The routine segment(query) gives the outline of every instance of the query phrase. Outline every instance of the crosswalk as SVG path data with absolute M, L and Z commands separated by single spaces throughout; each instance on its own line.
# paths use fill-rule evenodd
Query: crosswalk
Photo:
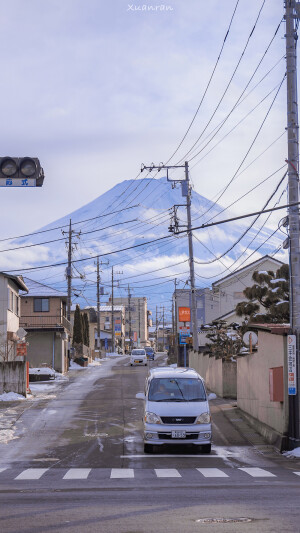
M 23 470 L 16 475 L 16 470 L 9 467 L 0 467 L 0 487 L 2 482 L 6 482 L 10 480 L 18 481 L 36 481 L 44 479 L 49 479 L 49 477 L 57 476 L 63 481 L 83 481 L 100 478 L 114 480 L 128 480 L 141 479 L 142 476 L 147 476 L 152 478 L 161 480 L 166 479 L 184 479 L 191 475 L 199 479 L 207 480 L 216 479 L 229 479 L 235 477 L 239 474 L 241 480 L 245 480 L 250 478 L 257 479 L 280 479 L 280 477 L 292 474 L 293 479 L 300 479 L 300 471 L 295 471 L 280 469 L 274 469 L 276 473 L 270 471 L 259 467 L 242 467 L 225 469 L 215 468 L 188 468 L 179 470 L 175 468 L 133 469 L 135 468 L 71 468 L 67 469 L 50 467 L 46 468 L 27 468 Z

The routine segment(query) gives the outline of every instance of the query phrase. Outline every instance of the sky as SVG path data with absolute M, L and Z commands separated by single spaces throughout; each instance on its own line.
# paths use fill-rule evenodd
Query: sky
M 46 176 L 43 187 L 33 189 L 1 188 L 0 239 L 35 231 L 77 210 L 125 180 L 139 180 L 147 176 L 155 179 L 155 174 L 140 173 L 141 165 L 164 164 L 181 165 L 188 159 L 193 190 L 227 209 L 223 216 L 238 215 L 260 210 L 273 192 L 272 205 L 287 203 L 286 180 L 275 190 L 286 170 L 285 161 L 287 156 L 286 121 L 285 46 L 283 16 L 283 0 L 171 0 L 167 3 L 89 0 L 0 0 L 1 20 L 0 45 L 0 75 L 1 157 L 39 157 Z M 268 226 L 273 230 L 286 212 L 282 211 L 270 215 Z M 125 203 L 136 203 L 134 189 L 129 188 Z M 47 250 L 32 251 L 32 261 L 36 262 L 38 254 L 47 256 Z M 181 179 L 183 170 L 170 171 L 170 178 Z M 158 230 L 168 232 L 169 219 Z M 66 284 L 62 268 L 60 285 Z M 26 250 L 26 263 L 30 262 L 30 252 Z M 136 266 L 146 272 L 148 264 Z M 16 269 L 21 255 L 15 254 Z M 121 198 L 117 208 L 125 206 Z M 195 196 L 194 209 L 199 207 Z M 215 254 L 223 251 L 212 248 Z
M 237 0 L 172 0 L 164 4 L 95 0 L 1 0 L 0 62 L 2 74 L 0 78 L 1 93 L 0 110 L 2 128 L 1 155 L 39 157 L 45 173 L 44 187 L 28 190 L 1 188 L 0 234 L 2 238 L 37 229 L 71 212 L 104 193 L 119 182 L 137 177 L 142 164 L 166 162 L 180 143 L 198 107 L 218 56 Z M 189 153 L 191 178 L 196 191 L 212 200 L 237 171 L 264 118 L 284 74 L 284 28 L 283 24 L 269 51 L 245 93 L 248 97 L 238 107 L 215 138 L 203 152 L 193 159 L 194 152 Z M 263 1 L 240 0 L 213 79 L 190 131 L 171 163 L 176 164 L 192 146 L 205 127 L 220 99 L 236 66 Z M 240 170 L 244 168 L 281 135 L 283 135 L 268 151 L 238 177 L 220 201 L 224 205 L 282 166 L 286 155 L 286 140 L 284 132 L 286 122 L 285 83 L 280 92 L 256 142 Z M 283 15 L 283 2 L 266 0 L 254 33 L 230 86 L 201 140 L 225 118 L 239 97 L 267 47 Z M 259 207 L 257 194 L 253 194 L 233 207 L 238 214 Z M 263 190 L 262 195 L 267 194 L 280 178 L 280 171 Z M 250 116 L 222 141 L 223 136 L 251 111 Z M 251 93 L 251 90 L 278 61 L 278 65 Z M 201 161 L 198 160 L 219 141 L 219 145 Z M 274 91 L 259 105 L 270 91 Z

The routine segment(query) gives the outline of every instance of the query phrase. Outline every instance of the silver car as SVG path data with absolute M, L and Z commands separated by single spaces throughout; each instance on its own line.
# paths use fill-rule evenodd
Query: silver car
M 152 453 L 154 445 L 158 446 L 164 444 L 172 445 L 177 444 L 183 445 L 191 444 L 199 446 L 204 453 L 210 453 L 212 435 L 210 411 L 204 381 L 194 369 L 186 368 L 175 368 L 168 367 L 152 369 L 146 381 L 145 396 L 144 429 L 144 453 Z

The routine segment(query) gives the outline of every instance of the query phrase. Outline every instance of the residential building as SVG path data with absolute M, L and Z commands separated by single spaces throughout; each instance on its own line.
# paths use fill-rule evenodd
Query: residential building
M 114 305 L 121 305 L 125 306 L 125 337 L 128 349 L 131 344 L 131 347 L 145 346 L 149 344 L 148 335 L 148 328 L 151 322 L 150 316 L 151 312 L 148 313 L 147 306 L 147 297 L 127 297 L 121 298 L 114 298 Z M 130 300 L 130 306 L 128 305 Z
M 112 351 L 112 305 L 100 305 L 100 350 L 107 351 Z M 114 305 L 114 319 L 115 341 L 115 349 L 118 350 L 120 349 L 125 350 L 125 307 L 122 305 Z M 82 312 L 88 312 L 89 318 L 89 325 L 90 347 L 95 350 L 98 350 L 97 339 L 97 307 L 87 307 L 82 310 Z
M 20 302 L 19 291 L 28 291 L 28 289 L 22 277 L 23 276 L 15 276 L 0 272 L 0 296 L 1 300 L 0 313 L 0 362 L 15 361 L 17 353 L 16 349 L 19 338 L 17 334 L 20 326 Z
M 244 289 L 253 285 L 252 275 L 256 271 L 271 271 L 275 272 L 284 264 L 280 261 L 267 255 L 237 270 L 220 279 L 212 284 L 212 288 L 213 296 L 217 304 L 216 308 L 214 309 L 215 315 L 212 320 L 223 319 L 229 322 L 238 321 L 242 320 L 238 318 L 235 313 L 236 305 L 240 302 L 245 301 L 245 297 L 243 293 Z
M 62 373 L 68 371 L 68 336 L 72 334 L 72 328 L 71 324 L 66 317 L 66 311 L 67 295 L 46 285 L 25 277 L 28 294 L 21 294 L 21 309 L 20 324 L 27 332 L 26 341 L 28 342 L 27 359 L 32 367 L 39 367 L 43 365 L 47 365 Z

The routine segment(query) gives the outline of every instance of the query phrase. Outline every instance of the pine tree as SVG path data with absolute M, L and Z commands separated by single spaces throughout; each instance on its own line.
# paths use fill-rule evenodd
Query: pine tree
M 81 316 L 80 309 L 79 305 L 76 305 L 76 307 L 74 315 L 73 338 L 73 345 L 76 344 L 82 344 L 83 340 L 82 321 Z
M 241 348 L 242 344 L 242 340 L 240 332 L 238 330 L 238 324 L 227 324 L 225 320 L 220 320 L 212 323 L 209 330 L 205 329 L 207 338 L 211 342 L 206 344 L 207 352 L 218 358 L 226 359 L 238 354 Z
M 82 317 L 83 317 L 83 343 L 87 346 L 89 347 L 90 343 L 89 338 L 89 323 L 88 316 L 86 312 L 85 311 Z
M 254 271 L 252 278 L 255 283 L 253 286 L 246 288 L 243 292 L 248 301 L 240 302 L 236 307 L 236 312 L 238 316 L 245 316 L 249 322 L 282 323 L 289 322 L 289 268 L 287 264 L 283 264 L 276 272 L 276 274 L 272 271 Z

